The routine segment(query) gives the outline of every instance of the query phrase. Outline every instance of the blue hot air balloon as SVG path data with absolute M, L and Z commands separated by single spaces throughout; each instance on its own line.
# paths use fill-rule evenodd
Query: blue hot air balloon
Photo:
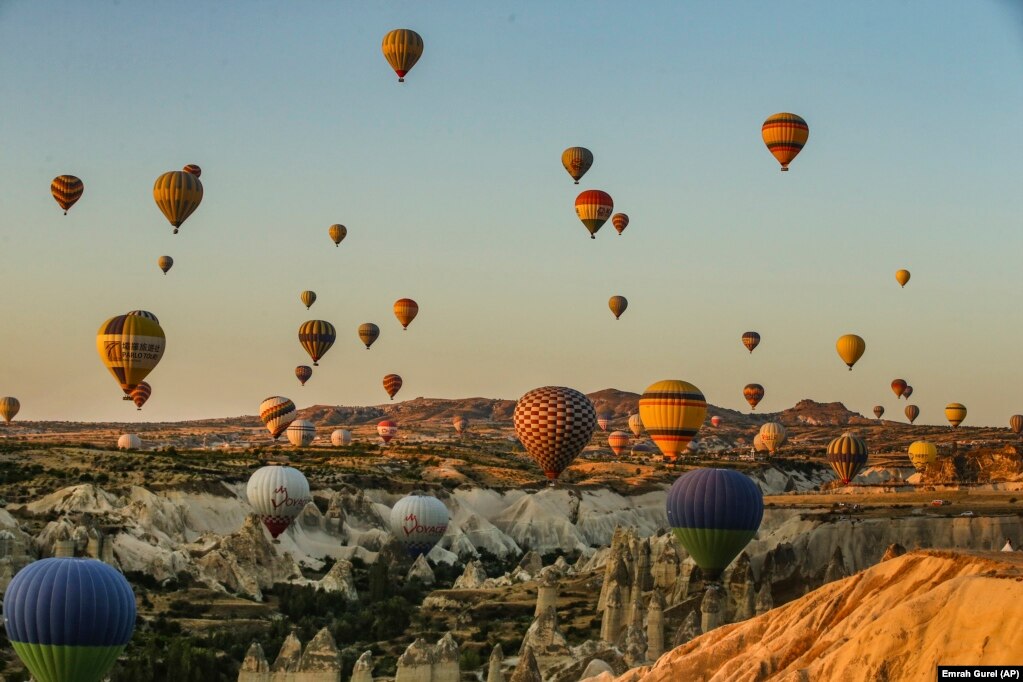
M 48 558 L 30 564 L 17 573 L 4 594 L 3 616 L 8 636 L 15 651 L 37 682 L 97 682 L 106 676 L 133 634 L 136 617 L 135 595 L 127 580 L 114 568 L 98 560 L 71 558 Z
M 677 479 L 668 493 L 667 502 L 667 517 L 676 537 L 703 571 L 709 581 L 719 581 L 722 572 L 756 534 L 763 516 L 763 496 L 761 490 L 750 478 L 733 470 L 705 468 L 687 472 Z

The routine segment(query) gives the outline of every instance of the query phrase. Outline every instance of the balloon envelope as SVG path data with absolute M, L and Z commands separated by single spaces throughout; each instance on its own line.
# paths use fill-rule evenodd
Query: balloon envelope
M 836 343 L 836 349 L 840 357 L 848 365 L 850 372 L 853 366 L 862 356 L 865 350 L 865 342 L 860 336 L 853 334 L 847 334 L 840 337 Z
M 404 548 L 408 555 L 413 557 L 428 553 L 445 534 L 450 518 L 449 512 L 443 502 L 434 497 L 414 492 L 398 501 L 391 510 L 390 523 L 392 534 Z
M 678 455 L 688 444 L 697 433 L 706 416 L 707 407 L 705 397 L 695 385 L 679 380 L 665 380 L 649 385 L 639 400 L 639 411 L 642 422 L 649 435 L 661 451 L 665 461 L 674 462 Z
M 404 77 L 418 61 L 424 50 L 423 40 L 419 34 L 409 29 L 395 29 L 385 35 L 382 42 L 382 51 L 385 58 L 397 75 L 399 82 L 404 82 Z
M 763 386 L 755 383 L 751 383 L 746 385 L 743 390 L 743 396 L 750 405 L 752 410 L 756 408 L 756 407 L 763 398 L 765 394 L 765 390 Z
M 20 410 L 20 401 L 16 398 L 11 396 L 0 398 L 0 416 L 2 416 L 6 423 L 10 423 Z
M 905 414 L 911 425 L 919 415 L 920 411 L 918 407 L 914 405 L 907 405 L 904 410 Z
M 151 385 L 144 381 L 142 381 L 133 389 L 129 395 L 139 411 L 142 407 L 147 402 L 151 395 L 152 391 Z
M 882 405 L 878 405 L 873 407 L 873 412 L 876 418 L 879 419 L 884 415 L 885 409 Z
M 335 446 L 344 446 L 349 445 L 352 441 L 352 435 L 350 431 L 345 429 L 336 429 L 331 434 L 331 443 Z
M 125 400 L 129 399 L 128 394 L 156 367 L 163 355 L 166 345 L 164 332 L 158 322 L 141 315 L 131 313 L 111 318 L 104 322 L 98 330 L 96 340 L 98 354 L 104 364 L 117 381 L 125 395 Z
M 534 389 L 524 394 L 517 402 L 512 416 L 516 435 L 527 451 L 540 466 L 547 478 L 553 482 L 589 443 L 596 426 L 596 414 L 591 400 L 580 392 L 567 387 L 547 386 Z
M 455 416 L 452 421 L 453 426 L 455 430 L 458 434 L 463 434 L 468 428 L 469 424 L 469 420 L 462 416 Z
M 628 446 L 630 439 L 629 434 L 623 431 L 613 431 L 608 437 L 608 444 L 616 456 L 620 456 L 621 452 Z
M 134 434 L 124 434 L 118 437 L 117 446 L 119 450 L 137 450 L 141 449 L 142 444 L 139 436 Z
M 307 381 L 311 378 L 313 371 L 311 367 L 302 365 L 295 367 L 295 373 L 301 384 L 304 386 Z
M 608 304 L 611 311 L 617 320 L 624 313 L 628 305 L 628 301 L 625 297 L 618 295 L 610 297 Z
M 783 426 L 776 422 L 769 422 L 762 425 L 759 435 L 766 449 L 772 454 L 776 452 L 784 442 L 787 436 L 787 432 Z
M 935 444 L 925 441 L 915 441 L 909 446 L 908 453 L 911 461 L 915 469 L 922 470 L 927 466 L 937 461 L 937 448 Z
M 315 440 L 316 430 L 315 426 L 311 421 L 300 419 L 294 419 L 288 426 L 286 430 L 286 435 L 290 443 L 296 447 L 302 447 L 310 445 Z
M 808 127 L 804 119 L 793 113 L 777 113 L 767 118 L 762 127 L 762 138 L 768 149 L 781 165 L 781 171 L 788 171 L 788 166 L 800 152 L 808 140 Z
M 953 428 L 957 428 L 967 415 L 967 409 L 963 404 L 957 403 L 949 403 L 945 408 L 945 414 L 947 419 Z
M 415 300 L 408 298 L 403 298 L 398 300 L 394 303 L 393 310 L 396 317 L 403 327 L 403 329 L 407 329 L 408 325 L 414 320 L 418 313 L 419 307 Z
M 742 342 L 752 355 L 753 350 L 759 345 L 761 338 L 760 333 L 753 331 L 747 331 L 742 336 Z
M 384 442 L 385 444 L 389 443 L 398 432 L 398 426 L 393 420 L 383 420 L 377 424 L 377 430 L 378 434 Z
M 259 516 L 271 535 L 275 539 L 286 530 L 311 500 L 308 482 L 301 472 L 291 467 L 272 465 L 263 467 L 254 471 L 247 484 L 246 491 L 248 502 Z
M 624 213 L 616 213 L 611 218 L 613 226 L 620 236 L 629 223 L 629 216 Z
M 901 269 L 896 272 L 895 277 L 900 286 L 903 287 L 907 284 L 910 279 L 910 271 L 903 269 Z
M 896 379 L 891 382 L 891 389 L 897 397 L 902 397 L 908 385 L 904 379 Z
M 173 171 L 162 174 L 155 182 L 153 191 L 154 199 L 158 207 L 174 228 L 173 232 L 177 233 L 180 226 L 198 207 L 203 197 L 203 187 L 198 177 L 184 171 Z
M 379 327 L 373 323 L 362 323 L 358 329 L 358 336 L 368 350 L 379 336 Z
M 187 164 L 181 169 L 185 172 L 193 175 L 198 178 L 201 177 L 201 169 L 198 165 L 194 164 Z
M 301 302 L 302 302 L 308 310 L 315 301 L 317 297 L 315 292 L 308 290 L 301 292 L 300 297 Z
M 51 193 L 58 204 L 64 211 L 65 215 L 68 211 L 80 198 L 84 190 L 84 185 L 80 179 L 72 175 L 61 175 L 54 178 L 51 184 Z
M 337 247 L 342 242 L 347 235 L 347 229 L 344 225 L 338 224 L 333 224 L 328 229 L 328 235 Z
M 323 320 L 309 320 L 302 324 L 298 332 L 298 338 L 300 343 L 310 356 L 314 366 L 318 366 L 318 361 L 332 346 L 336 338 L 336 330 L 332 324 Z
M 717 416 L 715 416 L 710 419 L 712 426 L 717 427 L 720 425 L 721 421 L 721 417 Z
M 577 215 L 591 235 L 594 239 L 596 233 L 611 216 L 613 209 L 613 201 L 610 195 L 600 190 L 586 190 L 578 195 L 575 202 L 575 207 Z
M 389 374 L 384 376 L 383 381 L 383 387 L 389 396 L 393 401 L 393 398 L 403 385 L 402 378 L 396 374 Z
M 173 258 L 167 255 L 158 257 L 158 267 L 166 274 L 173 265 Z
M 632 414 L 628 420 L 628 425 L 633 434 L 638 437 L 641 435 L 643 426 L 642 420 L 639 414 Z
M 592 153 L 587 149 L 583 147 L 569 147 L 562 154 L 562 163 L 566 170 L 576 183 L 574 184 L 579 184 L 579 180 L 582 178 L 592 165 L 594 160 Z
M 867 443 L 860 437 L 848 434 L 844 434 L 829 443 L 827 447 L 827 459 L 843 484 L 848 484 L 865 465 L 868 458 Z
M 1019 414 L 1015 414 L 1010 417 L 1009 424 L 1011 429 L 1014 433 L 1019 434 L 1023 431 L 1023 415 Z
M 297 414 L 295 405 L 290 399 L 280 396 L 272 396 L 263 400 L 259 407 L 260 418 L 266 426 L 275 441 L 296 418 Z

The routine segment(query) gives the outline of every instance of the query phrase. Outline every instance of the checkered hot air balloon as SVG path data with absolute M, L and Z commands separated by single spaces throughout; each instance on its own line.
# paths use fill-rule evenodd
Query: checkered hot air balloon
M 546 477 L 553 483 L 589 443 L 596 426 L 596 414 L 592 402 L 581 392 L 567 387 L 548 386 L 530 390 L 518 400 L 513 415 L 515 434 L 527 451 L 540 466 Z

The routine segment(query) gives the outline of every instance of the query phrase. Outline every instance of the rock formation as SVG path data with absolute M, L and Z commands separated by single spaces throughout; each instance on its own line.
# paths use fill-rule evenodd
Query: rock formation
M 302 644 L 293 630 L 284 641 L 276 659 L 271 667 L 271 672 L 277 673 L 296 672 L 300 671 L 300 666 L 302 650 Z
M 623 608 L 620 588 L 615 584 L 606 600 L 602 619 L 601 632 L 600 636 L 602 641 L 614 644 L 617 640 L 623 624 Z
M 827 583 L 842 579 L 848 576 L 845 566 L 840 545 L 836 546 L 831 558 L 826 568 L 824 575 L 824 582 Z
M 373 670 L 374 664 L 372 656 L 372 652 L 367 650 L 361 654 L 354 665 L 352 675 L 350 682 L 373 682 Z
M 755 604 L 755 615 L 761 615 L 772 609 L 774 605 L 770 582 L 765 580 L 762 584 L 760 589 L 757 593 Z
M 459 682 L 460 678 L 459 662 L 460 650 L 459 645 L 454 641 L 452 634 L 448 631 L 438 642 L 435 648 L 433 668 L 430 682 Z
M 482 587 L 487 577 L 486 572 L 482 564 L 479 560 L 473 560 L 467 563 L 463 572 L 454 582 L 452 589 L 478 589 Z
M 647 615 L 647 647 L 646 658 L 651 661 L 655 661 L 664 653 L 664 616 L 663 612 L 665 605 L 663 596 L 660 592 L 655 590 L 650 597 Z
M 524 554 L 518 565 L 518 573 L 524 573 L 528 576 L 527 580 L 535 578 L 539 573 L 543 567 L 541 556 L 534 550 L 530 550 Z
M 607 663 L 600 659 L 592 659 L 587 665 L 580 677 L 578 682 L 583 682 L 599 676 L 605 674 L 612 677 L 615 676 L 615 670 Z
M 553 656 L 564 655 L 568 653 L 567 642 L 558 627 L 557 611 L 554 606 L 548 606 L 543 613 L 536 617 L 524 636 L 520 650 L 520 655 L 527 648 L 538 656 Z
M 558 574 L 554 571 L 548 571 L 544 568 L 538 581 L 536 607 L 535 605 L 534 617 L 541 615 L 548 607 L 556 608 L 558 596 L 558 587 L 559 583 Z
M 424 554 L 420 554 L 413 563 L 406 576 L 406 581 L 410 581 L 414 579 L 418 580 L 428 586 L 434 584 L 436 579 L 434 573 L 429 564 Z
M 628 625 L 620 637 L 620 648 L 623 652 L 625 662 L 631 667 L 639 665 L 646 661 L 646 653 L 648 645 L 646 635 L 644 629 L 640 626 L 632 625 Z
M 325 576 L 315 583 L 317 588 L 329 593 L 340 593 L 346 600 L 354 602 L 358 600 L 358 594 L 354 584 L 353 569 L 352 563 L 344 559 L 338 559 Z
M 489 660 L 487 676 L 485 682 L 505 682 L 505 677 L 502 670 L 502 666 L 504 657 L 501 645 L 498 643 L 493 648 L 490 655 Z
M 673 641 L 673 649 L 681 646 L 701 635 L 699 614 L 695 610 L 689 612 L 682 624 L 677 631 Z
M 325 626 L 307 644 L 301 656 L 299 667 L 300 672 L 307 672 L 338 673 L 341 668 L 341 658 L 334 639 L 329 630 Z
M 435 646 L 431 646 L 424 639 L 417 638 L 398 659 L 395 682 L 459 682 L 459 647 L 450 633 L 446 633 Z
M 906 553 L 906 549 L 901 544 L 893 543 L 888 546 L 880 560 L 882 562 L 904 555 Z
M 541 674 L 534 654 L 531 648 L 526 647 L 520 652 L 519 661 L 508 682 L 544 682 L 543 678 Z
M 243 661 L 240 669 L 241 673 L 270 673 L 270 668 L 261 645 L 257 642 L 253 642 L 250 646 Z M 239 680 L 247 679 L 240 675 Z

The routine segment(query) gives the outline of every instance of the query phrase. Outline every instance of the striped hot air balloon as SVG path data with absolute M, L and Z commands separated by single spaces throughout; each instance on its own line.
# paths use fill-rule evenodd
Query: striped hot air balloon
M 117 446 L 119 450 L 141 450 L 142 444 L 140 437 L 135 434 L 124 434 L 118 437 Z
M 765 394 L 765 390 L 763 386 L 755 383 L 751 383 L 746 385 L 743 390 L 743 395 L 746 400 L 754 410 L 759 403 L 763 398 Z
M 628 420 L 628 425 L 633 434 L 637 437 L 641 435 L 643 427 L 643 423 L 639 414 L 632 414 Z
M 64 211 L 65 216 L 68 211 L 80 198 L 84 190 L 84 184 L 78 177 L 71 175 L 59 175 L 52 180 L 51 185 L 51 193 L 58 204 Z
M 304 447 L 309 445 L 314 441 L 316 433 L 315 425 L 310 421 L 302 419 L 294 419 L 288 426 L 285 431 L 287 437 L 290 443 L 296 447 Z
M 920 411 L 918 407 L 914 405 L 907 405 L 904 410 L 904 413 L 911 424 L 912 424 L 919 415 Z
M 912 464 L 916 470 L 921 471 L 929 465 L 937 461 L 937 447 L 932 443 L 925 441 L 915 441 L 908 447 L 908 453 Z
M 897 281 L 900 285 L 903 289 L 910 279 L 911 276 L 909 270 L 901 269 L 896 272 L 895 277 Z
M 592 153 L 587 149 L 583 147 L 571 147 L 564 150 L 561 157 L 562 163 L 565 169 L 577 184 L 593 164 L 594 159 Z
M 408 325 L 414 320 L 418 313 L 419 309 L 417 302 L 409 298 L 401 298 L 394 303 L 393 310 L 396 317 L 402 325 L 404 330 L 407 330 Z
M 865 465 L 868 457 L 867 442 L 858 436 L 846 433 L 828 443 L 826 454 L 829 462 L 833 469 L 844 484 L 848 484 Z
M 898 398 L 903 396 L 906 389 L 908 385 L 904 379 L 896 379 L 891 382 L 891 389 Z
M 613 431 L 608 437 L 608 444 L 609 446 L 616 456 L 620 456 L 623 450 L 629 445 L 630 439 L 628 433 L 621 431 Z
M 373 323 L 363 323 L 358 328 L 358 335 L 360 339 L 364 344 L 368 351 L 375 341 L 376 341 L 379 336 L 379 327 Z
M 882 405 L 877 405 L 873 407 L 873 412 L 876 418 L 879 419 L 884 415 L 885 409 Z
M 198 207 L 203 197 L 203 187 L 198 177 L 184 171 L 170 171 L 159 176 L 155 182 L 153 192 L 155 202 L 170 223 L 174 228 L 173 233 L 177 233 L 180 226 Z
M 305 476 L 298 470 L 288 466 L 271 465 L 262 467 L 254 472 L 246 485 L 246 496 L 255 513 L 258 514 L 274 540 L 288 528 L 311 500 L 309 485 Z
M 967 413 L 967 409 L 963 404 L 957 403 L 948 403 L 945 408 L 945 415 L 952 428 L 957 428 L 966 417 Z
M 1010 417 L 1009 422 L 1010 427 L 1013 432 L 1020 435 L 1023 430 L 1023 415 L 1019 414 L 1015 414 Z
M 689 471 L 678 478 L 669 491 L 666 504 L 668 521 L 677 539 L 693 558 L 708 581 L 718 581 L 723 571 L 757 533 L 763 516 L 763 496 L 759 487 L 746 476 L 733 470 L 704 468 Z
M 611 216 L 613 211 L 613 201 L 610 195 L 600 190 L 586 190 L 578 195 L 575 202 L 575 207 L 577 215 L 591 235 L 591 239 L 595 239 L 595 234 Z
M 781 446 L 785 441 L 787 437 L 787 433 L 784 427 L 780 424 L 776 422 L 769 422 L 762 425 L 759 434 L 762 441 L 769 453 L 773 455 Z
M 347 235 L 347 229 L 344 225 L 338 224 L 333 224 L 328 229 L 328 235 L 335 244 L 337 248 Z
M 624 213 L 616 213 L 611 218 L 613 226 L 620 236 L 629 223 L 629 216 Z
M 513 415 L 513 422 L 516 435 L 527 451 L 538 464 L 552 484 L 588 444 L 596 427 L 596 414 L 591 400 L 578 391 L 567 387 L 547 386 L 534 389 L 525 394 L 517 401 Z
M 137 410 L 140 410 L 150 397 L 152 392 L 152 389 L 149 383 L 142 381 L 129 394 L 131 399 L 137 407 Z
M 865 350 L 865 342 L 860 336 L 853 334 L 847 334 L 840 337 L 836 343 L 836 351 L 851 371 L 854 365 L 862 356 Z
M 597 424 L 598 428 L 602 431 L 607 431 L 613 416 L 611 412 L 599 412 L 597 418 Z
M 298 338 L 300 343 L 314 361 L 313 365 L 318 367 L 318 361 L 332 346 L 336 338 L 336 330 L 332 324 L 323 320 L 309 320 L 302 324 L 298 332 Z
M 280 436 L 295 419 L 297 415 L 295 404 L 290 399 L 280 396 L 272 396 L 263 400 L 259 407 L 259 414 L 261 421 L 265 424 L 273 439 L 277 440 Z
M 198 165 L 194 164 L 186 164 L 182 169 L 183 171 L 192 175 L 197 178 L 201 177 L 201 169 Z
M 94 559 L 55 557 L 32 562 L 19 571 L 6 588 L 3 603 L 3 616 L 7 636 L 15 652 L 37 682 L 98 682 L 105 678 L 132 637 L 136 622 L 136 600 L 131 586 L 121 573 L 106 563 Z
M 420 58 L 424 49 L 424 43 L 422 37 L 414 31 L 409 29 L 395 29 L 385 35 L 382 42 L 382 51 L 385 58 L 397 75 L 399 82 L 404 82 L 404 76 L 410 71 Z
M 469 420 L 463 416 L 460 415 L 453 417 L 452 424 L 457 434 L 461 435 L 467 431 L 469 424 Z
M 759 344 L 761 339 L 760 334 L 754 331 L 746 331 L 741 338 L 743 344 L 749 351 L 751 355 L 753 351 Z
M 639 411 L 642 422 L 649 435 L 661 451 L 665 461 L 673 463 L 699 430 L 705 419 L 707 410 L 706 398 L 697 387 L 687 382 L 679 380 L 662 380 L 647 387 L 639 401 Z
M 158 364 L 163 355 L 166 344 L 164 332 L 158 322 L 140 314 L 130 314 L 113 317 L 104 322 L 98 330 L 96 339 L 97 351 L 102 361 L 117 381 L 124 393 L 124 400 L 130 400 L 130 393 Z
M 397 435 L 398 429 L 398 425 L 393 420 L 383 420 L 378 423 L 377 429 L 378 434 L 385 444 L 387 444 Z
M 303 365 L 295 367 L 295 374 L 302 386 L 311 378 L 313 371 L 311 367 Z
M 17 398 L 10 396 L 6 396 L 1 398 L 0 399 L 0 416 L 4 419 L 5 423 L 10 423 L 15 417 L 20 410 L 20 403 Z
M 429 552 L 445 534 L 450 518 L 447 507 L 438 499 L 419 491 L 414 491 L 397 502 L 390 512 L 390 525 L 392 534 L 410 557 L 415 557 Z
M 306 306 L 307 310 L 316 302 L 317 296 L 315 292 L 310 290 L 305 290 L 300 293 L 300 299 L 302 303 Z
M 133 310 L 126 313 L 126 316 L 134 316 L 141 317 L 156 323 L 156 324 L 160 324 L 159 320 L 156 315 L 151 312 L 143 310 Z
M 386 374 L 383 379 L 383 386 L 390 398 L 391 401 L 402 386 L 402 377 L 396 374 Z
M 628 306 L 628 301 L 624 296 L 617 295 L 610 297 L 608 305 L 616 320 L 623 314 Z
M 781 165 L 781 171 L 789 171 L 788 166 L 801 151 L 808 139 L 808 125 L 800 116 L 790 113 L 777 113 L 767 118 L 762 127 L 762 138 L 768 149 Z
M 162 271 L 165 275 L 169 270 L 173 266 L 174 262 L 172 257 L 165 255 L 159 257 L 157 262 L 158 266 Z
M 352 441 L 352 435 L 350 431 L 346 429 L 337 429 L 332 432 L 330 437 L 331 443 L 334 446 L 340 447 L 349 445 Z

